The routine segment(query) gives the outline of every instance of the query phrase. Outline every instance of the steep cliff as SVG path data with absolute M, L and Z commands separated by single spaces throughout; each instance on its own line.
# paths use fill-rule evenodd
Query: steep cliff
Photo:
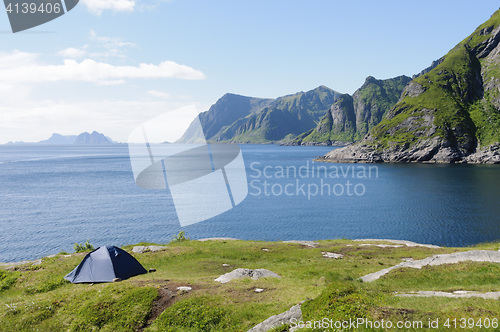
M 282 97 L 275 99 L 263 99 L 227 94 L 220 99 L 206 112 L 200 113 L 199 118 L 206 139 L 213 142 L 258 143 L 268 143 L 294 137 L 315 127 L 318 122 L 340 95 L 339 93 L 324 86 L 312 90 Z M 178 142 L 194 142 L 200 135 L 194 131 L 197 126 L 193 123 L 183 136 Z
M 360 140 L 365 136 L 367 132 L 381 121 L 389 109 L 395 105 L 399 99 L 404 88 L 411 79 L 405 76 L 401 76 L 394 78 L 383 80 L 378 80 L 371 76 L 366 79 L 364 84 L 351 96 L 347 94 L 341 96 L 330 109 L 314 129 L 299 136 L 295 139 L 294 143 L 305 145 L 317 144 L 334 145 L 345 145 Z
M 379 124 L 371 129 L 361 142 L 330 152 L 320 160 L 338 162 L 421 162 L 444 163 L 464 162 L 477 163 L 500 163 L 500 71 L 499 67 L 500 57 L 500 11 L 496 11 L 489 20 L 477 28 L 475 32 L 460 43 L 431 67 L 429 71 L 424 71 L 406 86 L 399 101 Z

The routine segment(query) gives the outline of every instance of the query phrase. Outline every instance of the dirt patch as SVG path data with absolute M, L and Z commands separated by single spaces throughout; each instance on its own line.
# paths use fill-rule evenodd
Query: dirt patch
M 495 313 L 494 311 L 489 310 L 481 308 L 477 308 L 471 307 L 470 306 L 466 308 L 465 311 L 469 313 L 474 313 L 478 315 L 480 317 L 494 317 Z
M 158 291 L 158 296 L 154 301 L 152 307 L 150 316 L 147 321 L 146 326 L 151 325 L 161 314 L 165 309 L 169 307 L 176 302 L 176 293 L 166 288 L 160 288 Z
M 194 285 L 187 283 L 171 282 L 168 280 L 150 280 L 148 281 L 136 281 L 133 283 L 140 287 L 154 287 L 158 289 L 158 297 L 154 300 L 151 308 L 151 312 L 146 323 L 139 331 L 140 332 L 144 331 L 148 327 L 162 314 L 164 310 L 171 306 L 178 301 L 183 299 L 191 293 L 202 288 L 198 285 Z M 192 288 L 191 292 L 184 294 L 179 294 L 176 289 L 181 286 L 188 286 Z
M 402 320 L 406 320 L 416 314 L 418 311 L 412 309 L 400 308 L 395 308 L 382 307 L 378 308 L 374 308 L 373 316 L 377 319 L 393 320 L 396 318 L 402 318 Z

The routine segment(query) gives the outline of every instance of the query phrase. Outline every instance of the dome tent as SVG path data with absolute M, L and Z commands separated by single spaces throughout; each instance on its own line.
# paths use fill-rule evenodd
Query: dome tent
M 93 251 L 87 254 L 80 264 L 72 271 L 63 278 L 73 283 L 112 282 L 115 278 L 119 278 L 123 280 L 137 275 L 147 273 L 146 269 L 132 256 L 122 249 L 114 246 L 100 247 Z

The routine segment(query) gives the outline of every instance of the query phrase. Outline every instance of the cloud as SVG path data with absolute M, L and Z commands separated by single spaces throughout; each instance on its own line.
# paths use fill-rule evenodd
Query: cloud
M 135 8 L 136 3 L 135 0 L 82 0 L 81 2 L 87 7 L 90 12 L 100 15 L 103 10 L 109 10 L 117 12 L 132 12 Z
M 154 90 L 150 90 L 149 92 L 148 90 L 148 94 L 152 96 L 164 99 L 169 99 L 173 97 L 169 94 L 165 92 Z
M 81 47 L 69 47 L 58 52 L 57 55 L 65 58 L 74 59 L 80 59 L 86 57 L 94 59 L 104 59 L 116 57 L 117 58 L 127 58 L 126 52 L 127 48 L 135 48 L 138 46 L 131 42 L 124 41 L 120 38 L 103 36 L 98 35 L 94 30 L 90 30 L 90 42 Z
M 67 58 L 76 59 L 85 57 L 87 54 L 86 50 L 83 48 L 85 47 L 79 48 L 70 47 L 60 51 L 59 53 L 58 51 L 58 55 Z
M 0 52 L 0 69 L 6 69 L 14 67 L 18 67 L 26 65 L 30 65 L 35 63 L 39 55 L 34 53 L 28 53 L 15 50 L 10 53 Z
M 173 78 L 187 80 L 201 80 L 206 78 L 203 72 L 190 67 L 171 61 L 164 61 L 158 64 L 142 63 L 135 66 L 127 65 L 115 65 L 90 59 L 86 59 L 79 61 L 72 59 L 65 59 L 62 64 L 51 65 L 40 63 L 36 54 L 15 51 L 9 54 L 0 53 L 0 83 L 4 82 L 8 84 L 23 83 L 39 83 L 64 81 L 85 82 L 89 82 L 107 85 L 112 84 L 122 84 L 128 79 L 140 79 Z

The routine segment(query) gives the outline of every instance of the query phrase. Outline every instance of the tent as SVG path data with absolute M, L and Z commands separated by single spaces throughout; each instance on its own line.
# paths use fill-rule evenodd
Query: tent
M 115 278 L 119 278 L 123 280 L 136 275 L 147 273 L 146 269 L 132 256 L 122 249 L 114 246 L 100 247 L 93 251 L 87 254 L 80 264 L 63 278 L 73 283 L 112 282 Z

